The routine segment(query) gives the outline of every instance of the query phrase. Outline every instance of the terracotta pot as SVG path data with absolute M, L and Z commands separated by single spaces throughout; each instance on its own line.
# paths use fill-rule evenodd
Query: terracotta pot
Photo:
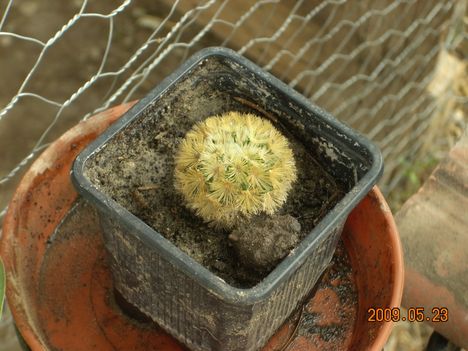
M 71 164 L 78 153 L 129 108 L 129 104 L 111 109 L 77 125 L 54 143 L 39 157 L 22 180 L 11 202 L 4 223 L 0 252 L 4 260 L 7 274 L 7 297 L 19 331 L 32 350 L 64 349 L 69 350 L 184 350 L 184 348 L 158 327 L 148 321 L 131 318 L 121 311 L 113 297 L 113 285 L 95 211 L 78 197 L 71 184 L 69 175 Z M 344 245 L 335 256 L 333 265 L 320 280 L 314 295 L 304 307 L 291 317 L 270 341 L 264 350 L 381 350 L 391 330 L 391 322 L 367 322 L 369 307 L 399 307 L 401 298 L 403 275 L 402 252 L 393 218 L 379 189 L 375 187 L 348 217 L 343 234 Z

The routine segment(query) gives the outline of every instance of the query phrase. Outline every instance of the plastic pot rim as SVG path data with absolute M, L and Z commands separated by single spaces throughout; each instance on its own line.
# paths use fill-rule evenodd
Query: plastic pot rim
M 255 64 L 231 50 L 226 48 L 213 47 L 204 49 L 195 54 L 165 79 L 144 98 L 137 103 L 118 120 L 111 125 L 107 130 L 85 148 L 76 158 L 71 169 L 71 178 L 76 190 L 101 211 L 134 233 L 142 242 L 158 249 L 163 257 L 180 268 L 187 275 L 195 277 L 204 286 L 217 296 L 227 302 L 234 302 L 238 305 L 251 305 L 268 297 L 274 292 L 276 287 L 293 274 L 305 260 L 314 246 L 314 242 L 323 240 L 327 230 L 333 228 L 339 221 L 344 221 L 353 208 L 358 204 L 371 189 L 383 171 L 383 160 L 379 149 L 365 137 L 340 122 L 329 114 L 313 104 L 304 97 L 281 81 L 267 72 L 258 69 Z M 254 287 L 246 289 L 237 288 L 230 285 L 179 249 L 173 244 L 156 231 L 115 201 L 97 189 L 83 174 L 86 161 L 103 147 L 113 137 L 147 107 L 153 103 L 173 85 L 177 83 L 187 73 L 193 69 L 205 59 L 214 56 L 229 59 L 247 68 L 261 79 L 274 86 L 297 104 L 306 108 L 319 115 L 325 122 L 356 141 L 362 146 L 366 148 L 372 156 L 371 166 L 366 173 L 338 203 L 314 228 L 288 256 L 266 277 Z

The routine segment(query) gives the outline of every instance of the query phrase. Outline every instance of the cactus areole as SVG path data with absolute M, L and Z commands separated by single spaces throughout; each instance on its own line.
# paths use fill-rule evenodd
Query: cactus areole
M 218 116 L 210 117 L 196 124 L 186 135 L 180 146 L 176 156 L 175 175 L 175 187 L 184 197 L 187 205 L 206 221 L 216 226 L 230 229 L 240 217 L 247 218 L 259 213 L 274 214 L 285 201 L 293 183 L 296 179 L 296 168 L 292 151 L 286 138 L 267 120 L 256 115 L 236 112 L 228 112 Z

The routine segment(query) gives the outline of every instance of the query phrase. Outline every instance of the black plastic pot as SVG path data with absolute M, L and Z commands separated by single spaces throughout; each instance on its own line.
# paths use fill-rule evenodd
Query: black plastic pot
M 372 187 L 382 172 L 382 158 L 376 146 L 317 107 L 283 83 L 233 51 L 222 48 L 208 48 L 194 55 L 135 106 L 78 156 L 73 166 L 72 177 L 77 190 L 100 211 L 107 249 L 110 255 L 115 286 L 125 299 L 149 316 L 179 340 L 195 350 L 256 350 L 262 346 L 308 294 L 330 261 L 347 216 Z M 86 176 L 90 161 L 105 150 L 109 143 L 118 143 L 121 137 L 132 137 L 132 125 L 155 123 L 159 113 L 168 113 L 181 96 L 190 92 L 194 94 L 191 101 L 192 106 L 203 106 L 210 115 L 232 110 L 241 101 L 248 101 L 277 119 L 280 124 L 298 138 L 327 172 L 347 193 L 330 212 L 323 218 L 290 255 L 283 260 L 263 281 L 249 289 L 240 289 L 231 286 L 199 264 L 99 189 L 99 184 L 91 182 Z

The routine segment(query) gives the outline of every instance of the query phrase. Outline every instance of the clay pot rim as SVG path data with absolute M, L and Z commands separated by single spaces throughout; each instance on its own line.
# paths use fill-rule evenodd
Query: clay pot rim
M 382 211 L 388 223 L 389 229 L 389 243 L 393 249 L 391 251 L 393 262 L 392 273 L 395 278 L 391 294 L 391 298 L 389 306 L 391 308 L 395 307 L 399 308 L 402 300 L 404 283 L 404 271 L 403 250 L 398 230 L 394 218 L 382 193 L 378 187 L 374 186 L 371 192 L 373 192 L 377 199 Z M 394 322 L 385 322 L 373 343 L 370 350 L 377 351 L 381 351 L 383 348 L 391 333 Z

